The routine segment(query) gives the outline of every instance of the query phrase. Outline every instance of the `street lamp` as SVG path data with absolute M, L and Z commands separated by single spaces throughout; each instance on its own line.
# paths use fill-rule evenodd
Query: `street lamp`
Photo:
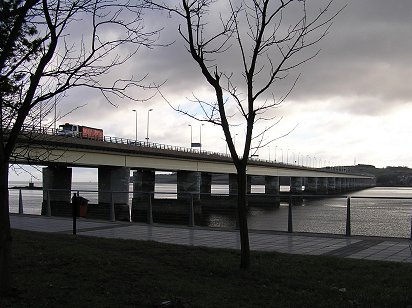
M 149 109 L 147 112 L 147 133 L 146 140 L 147 144 L 149 140 L 149 114 L 152 110 L 153 112 L 153 109 Z
M 288 163 L 288 154 L 290 149 L 287 149 L 287 165 Z
M 136 142 L 138 138 L 138 134 L 137 119 L 137 111 L 138 110 L 134 109 L 131 111 L 135 112 L 135 138 Z
M 277 161 L 277 146 L 275 146 L 275 154 L 274 152 L 275 159 L 274 160 L 276 164 Z
M 201 124 L 200 127 L 200 145 L 199 143 L 200 147 L 200 153 L 202 149 L 202 126 L 204 126 L 204 124 Z
M 190 127 L 190 148 L 192 148 L 193 141 L 192 143 L 193 140 L 192 137 L 193 136 L 192 133 L 192 125 L 190 124 L 187 125 Z

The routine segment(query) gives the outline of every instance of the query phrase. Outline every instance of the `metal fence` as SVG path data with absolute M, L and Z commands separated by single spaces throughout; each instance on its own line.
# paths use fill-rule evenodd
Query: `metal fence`
M 222 194 L 203 195 L 172 192 L 129 192 L 86 190 L 51 190 L 47 191 L 9 188 L 10 213 L 52 216 L 63 216 L 76 218 L 80 214 L 85 219 L 100 219 L 114 221 L 118 220 L 152 224 L 166 224 L 233 229 L 237 229 L 237 220 L 236 195 Z M 282 195 L 250 194 L 248 198 L 249 207 L 248 218 L 249 229 L 291 232 L 304 232 L 352 235 L 385 236 L 412 238 L 412 198 L 408 197 L 319 196 L 309 195 Z M 50 196 L 58 192 L 70 197 L 70 201 L 63 202 L 55 201 Z M 74 212 L 73 195 L 78 196 L 84 202 L 77 205 Z M 128 200 L 122 203 L 117 201 L 119 194 L 123 195 L 128 194 Z M 99 195 L 106 194 L 106 202 L 98 202 Z M 83 212 L 79 213 L 82 206 Z

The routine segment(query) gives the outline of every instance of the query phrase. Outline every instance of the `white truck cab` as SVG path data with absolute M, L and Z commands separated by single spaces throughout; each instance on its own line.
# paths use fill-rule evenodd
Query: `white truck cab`
M 57 135 L 64 136 L 71 136 L 76 137 L 80 135 L 79 126 L 80 125 L 75 125 L 67 123 L 64 124 L 60 125 L 59 124 L 59 128 L 57 132 Z

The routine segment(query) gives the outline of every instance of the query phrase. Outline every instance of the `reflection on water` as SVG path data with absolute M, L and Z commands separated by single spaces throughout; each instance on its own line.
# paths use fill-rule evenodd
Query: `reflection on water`
M 348 194 L 351 198 L 351 223 L 353 235 L 365 235 L 403 237 L 409 238 L 411 233 L 412 195 L 412 188 L 388 188 L 376 187 Z M 344 234 L 346 225 L 346 197 L 334 197 L 326 199 L 305 199 L 293 205 L 293 230 L 297 232 L 310 232 Z M 248 224 L 250 229 L 265 230 L 287 231 L 288 211 L 288 204 L 283 202 L 277 207 L 273 206 L 261 207 L 250 207 L 248 214 Z M 196 225 L 226 228 L 234 228 L 236 224 L 236 209 L 220 209 L 218 205 L 214 207 L 202 208 L 201 217 L 196 217 Z M 24 213 L 40 215 L 42 198 L 42 190 L 22 190 Z M 73 183 L 73 189 L 81 191 L 81 195 L 93 203 L 97 203 L 97 183 Z M 177 190 L 176 185 L 172 184 L 155 184 L 155 198 L 170 199 L 175 199 Z M 9 194 L 11 202 L 10 212 L 18 213 L 18 206 L 19 190 L 10 190 Z M 228 185 L 212 185 L 212 194 L 219 195 L 228 195 Z M 264 193 L 264 186 L 252 185 L 252 193 Z M 411 198 L 407 200 L 389 199 L 376 199 L 376 197 L 398 197 Z M 11 186 L 23 183 L 10 183 Z M 282 187 L 282 190 L 287 190 L 287 187 Z M 356 198 L 358 197 L 371 197 L 369 198 Z

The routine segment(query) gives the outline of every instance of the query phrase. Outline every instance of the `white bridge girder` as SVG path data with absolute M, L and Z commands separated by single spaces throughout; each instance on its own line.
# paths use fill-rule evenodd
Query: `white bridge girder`
M 133 169 L 137 169 L 146 168 L 165 171 L 176 171 L 178 170 L 233 174 L 237 172 L 231 160 L 221 161 L 214 159 L 208 160 L 203 157 L 198 159 L 177 157 L 174 155 L 169 156 L 156 154 L 151 155 L 130 151 L 126 151 L 122 152 L 121 148 L 115 151 L 83 148 L 67 148 L 63 149 L 56 147 L 30 146 L 30 148 L 17 146 L 15 152 L 19 158 L 13 162 L 23 164 L 54 165 L 60 164 L 69 166 L 88 167 L 110 166 L 117 167 L 127 167 Z M 310 177 L 317 177 L 321 178 L 328 177 L 371 179 L 374 177 L 369 176 L 352 174 L 309 168 L 286 165 L 274 164 L 260 164 L 257 162 L 251 162 L 247 168 L 247 174 L 259 176 Z

